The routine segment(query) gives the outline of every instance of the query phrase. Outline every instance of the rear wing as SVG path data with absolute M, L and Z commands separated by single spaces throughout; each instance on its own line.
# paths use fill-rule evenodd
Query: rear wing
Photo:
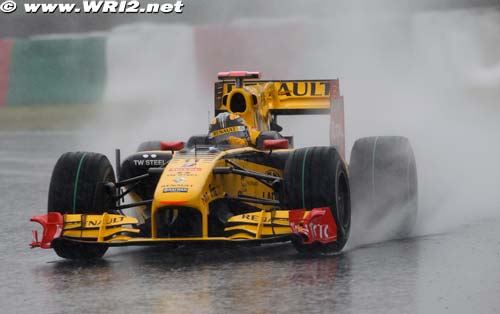
M 344 102 L 339 90 L 339 79 L 327 80 L 261 80 L 251 79 L 236 81 L 234 77 L 237 72 L 227 72 L 226 75 L 219 75 L 220 81 L 215 83 L 215 88 L 214 111 L 215 115 L 228 110 L 226 105 L 225 97 L 239 84 L 245 87 L 256 86 L 258 90 L 274 91 L 270 94 L 266 93 L 259 95 L 271 115 L 307 115 L 328 114 L 331 116 L 330 123 L 330 145 L 337 146 L 339 151 L 343 158 L 345 158 L 345 138 L 344 115 Z M 235 76 L 252 78 L 253 72 L 243 72 Z M 270 84 L 274 85 L 269 89 Z
M 269 110 L 274 115 L 292 115 L 315 114 L 330 114 L 331 109 L 335 100 L 341 99 L 339 88 L 339 80 L 282 80 L 278 81 L 256 80 L 245 80 L 243 86 L 259 86 L 263 87 L 270 83 L 272 83 L 276 92 L 275 98 L 269 104 Z M 230 92 L 235 86 L 235 80 L 229 80 L 227 81 L 220 81 L 215 83 L 215 114 L 228 110 L 224 104 L 223 97 Z

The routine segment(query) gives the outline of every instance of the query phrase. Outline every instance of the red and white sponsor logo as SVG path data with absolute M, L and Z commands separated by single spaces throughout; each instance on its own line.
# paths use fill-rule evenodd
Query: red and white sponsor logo
M 291 224 L 292 230 L 296 233 L 301 233 L 307 236 L 307 238 L 312 239 L 327 239 L 332 236 L 334 236 L 328 233 L 329 228 L 329 224 L 315 224 L 314 222 L 310 222 L 309 224 L 302 226 L 294 224 Z
M 289 221 L 293 232 L 301 236 L 304 240 L 304 244 L 309 244 L 318 241 L 324 243 L 332 242 L 337 240 L 337 227 L 330 209 L 328 208 L 314 208 L 304 216 L 306 210 L 292 210 L 289 214 Z
M 183 167 L 178 167 L 176 168 L 171 168 L 167 171 L 185 172 L 194 171 L 200 171 L 203 169 L 201 168 L 195 167 L 191 168 Z

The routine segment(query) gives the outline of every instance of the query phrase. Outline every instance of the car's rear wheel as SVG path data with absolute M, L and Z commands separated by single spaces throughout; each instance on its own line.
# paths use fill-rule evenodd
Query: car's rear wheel
M 83 152 L 69 152 L 62 155 L 57 162 L 53 171 L 49 189 L 48 202 L 48 212 L 59 212 L 63 214 L 101 214 L 111 209 L 116 205 L 112 194 L 104 184 L 108 182 L 115 182 L 115 177 L 113 169 L 109 161 L 106 156 L 97 153 Z M 61 257 L 71 259 L 93 259 L 102 257 L 106 251 L 108 247 L 82 243 L 76 243 L 65 241 L 62 239 L 55 239 L 52 243 L 53 250 Z
M 351 152 L 350 165 L 351 184 L 353 200 L 352 204 L 353 212 L 353 234 L 357 234 L 355 239 L 363 242 L 405 237 L 411 234 L 417 216 L 418 202 L 418 188 L 416 164 L 412 148 L 407 138 L 398 136 L 382 136 L 380 137 L 370 137 L 358 139 L 355 143 Z M 369 239 L 362 238 L 369 235 Z
M 345 164 L 335 147 L 313 147 L 299 149 L 291 153 L 286 163 L 284 173 L 284 182 L 280 199 L 282 206 L 286 209 L 304 209 L 308 210 L 321 207 L 329 207 L 331 211 L 337 226 L 337 241 L 326 244 L 317 243 L 310 245 L 302 245 L 300 241 L 293 241 L 295 246 L 300 252 L 321 253 L 339 253 L 345 245 L 349 237 L 351 216 L 349 178 Z

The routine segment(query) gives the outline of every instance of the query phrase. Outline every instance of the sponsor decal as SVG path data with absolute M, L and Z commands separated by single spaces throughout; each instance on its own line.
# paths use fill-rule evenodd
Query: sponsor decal
M 275 193 L 273 192 L 262 192 L 262 198 L 265 198 L 273 200 L 277 200 L 277 197 Z
M 308 224 L 303 225 L 301 224 L 298 225 L 292 222 L 291 221 L 290 225 L 294 233 L 301 233 L 305 235 L 309 238 L 316 239 L 328 239 L 330 236 L 328 232 L 329 228 L 329 224 L 322 224 L 311 222 Z
M 330 85 L 328 81 L 322 82 L 282 82 L 278 90 L 278 95 L 295 96 L 330 96 Z
M 113 217 L 115 218 L 111 218 L 106 221 L 106 224 L 111 224 L 118 223 L 122 222 L 125 218 L 126 217 Z M 102 221 L 103 220 L 100 219 L 96 220 L 88 220 L 87 223 L 89 227 L 96 226 L 100 226 Z
M 142 154 L 141 157 L 145 159 L 137 159 L 133 160 L 134 165 L 137 166 L 159 167 L 163 166 L 168 163 L 166 161 L 161 159 L 157 159 L 158 155 L 153 153 L 154 154 Z
M 325 97 L 330 96 L 330 81 L 294 81 L 292 82 L 286 82 L 276 83 L 276 87 L 280 96 L 312 96 Z M 234 87 L 234 83 L 228 83 L 227 86 L 227 93 L 231 92 Z M 257 85 L 254 83 L 245 83 L 245 86 Z
M 188 188 L 193 187 L 193 185 L 183 184 L 169 184 L 167 185 L 162 185 L 162 188 L 168 188 L 166 187 L 173 188 L 179 187 Z
M 134 164 L 134 166 L 147 166 L 151 167 L 154 166 L 159 167 L 163 166 L 167 163 L 165 160 L 153 159 L 143 159 L 139 160 L 133 160 Z
M 191 184 L 185 184 L 181 183 L 179 184 L 166 184 L 161 186 L 161 188 L 180 187 L 193 187 L 193 185 Z
M 260 216 L 252 214 L 245 214 L 241 215 L 241 217 L 242 219 L 249 220 L 257 222 L 261 221 L 260 220 Z M 270 217 L 266 216 L 264 216 L 263 221 L 265 223 L 270 223 L 271 221 Z
M 200 171 L 203 169 L 201 168 L 190 168 L 182 167 L 179 167 L 175 168 L 170 168 L 169 171 L 183 172 L 196 171 Z
M 210 138 L 212 138 L 220 136 L 226 134 L 238 132 L 245 131 L 245 126 L 231 126 L 233 127 L 229 127 L 213 131 L 214 132 L 210 132 L 209 137 Z
M 194 177 L 199 175 L 197 173 L 187 172 L 178 172 L 176 173 L 168 173 L 164 174 L 165 176 L 170 177 L 178 177 L 176 176 L 182 175 L 184 177 Z
M 189 159 L 180 167 L 186 168 L 190 168 L 195 166 L 197 162 L 196 161 L 196 160 L 192 162 L 191 163 Z
M 182 187 L 177 187 L 173 188 L 172 187 L 168 188 L 164 188 L 163 190 L 163 193 L 184 193 L 188 192 L 188 188 Z
M 293 210 L 289 212 L 289 222 L 293 232 L 305 236 L 307 239 L 306 244 L 309 244 L 315 241 L 330 242 L 337 240 L 337 228 L 332 214 L 328 207 L 324 207 L 322 208 L 318 208 L 312 209 L 304 218 L 305 210 Z
M 180 177 L 173 179 L 173 182 L 178 183 L 182 183 L 186 181 L 187 180 L 183 177 Z

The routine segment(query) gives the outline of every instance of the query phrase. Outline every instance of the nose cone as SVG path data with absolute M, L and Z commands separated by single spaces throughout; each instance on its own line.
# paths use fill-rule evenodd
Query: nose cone
M 216 161 L 216 156 L 204 156 L 201 152 L 194 158 L 190 158 L 193 153 L 177 153 L 165 168 L 156 188 L 154 196 L 154 207 L 158 207 L 172 205 L 179 205 L 196 208 L 200 208 L 202 205 L 201 201 L 202 195 L 212 178 L 212 170 Z
M 163 173 L 155 192 L 154 199 L 158 204 L 159 206 L 170 205 L 194 205 L 200 198 L 204 183 L 212 169 L 207 167 L 204 169 L 197 167 L 192 167 L 188 168 L 184 167 L 169 167 L 167 166 Z

